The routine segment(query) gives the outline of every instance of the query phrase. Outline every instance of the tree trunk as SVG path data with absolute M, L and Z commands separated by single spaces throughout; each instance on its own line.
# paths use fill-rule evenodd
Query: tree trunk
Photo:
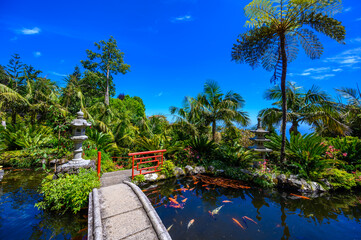
M 298 125 L 298 121 L 294 121 L 293 120 L 292 125 L 289 131 L 291 135 L 292 131 L 294 135 L 297 135 L 299 133 L 298 129 L 299 123 Z
M 106 85 L 105 100 L 105 105 L 108 106 L 109 106 L 109 75 L 110 69 L 108 65 L 107 70 L 107 76 Z
M 216 121 L 213 121 L 212 126 L 212 140 L 215 141 L 216 135 Z
M 287 114 L 286 84 L 287 64 L 287 57 L 285 49 L 285 35 L 283 32 L 280 36 L 281 49 L 282 65 L 281 87 L 282 95 L 282 137 L 281 152 L 280 156 L 282 164 L 283 162 L 284 164 L 286 160 L 285 155 L 286 132 Z

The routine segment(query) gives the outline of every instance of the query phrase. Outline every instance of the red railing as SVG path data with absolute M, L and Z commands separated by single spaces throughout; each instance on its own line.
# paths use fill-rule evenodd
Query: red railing
M 127 154 L 132 157 L 132 179 L 136 176 L 138 175 L 152 173 L 161 171 L 160 170 L 161 165 L 162 167 L 163 161 L 163 153 L 167 151 L 165 149 L 163 150 L 149 151 L 143 152 L 131 153 Z M 147 167 L 141 168 L 140 165 L 144 164 L 148 164 L 146 163 L 155 163 L 157 164 L 149 167 Z M 150 156 L 138 157 L 134 157 L 137 156 L 142 156 L 145 155 L 150 155 Z M 154 160 L 143 161 L 143 160 L 152 159 Z M 135 174 L 134 170 L 140 172 Z M 157 155 L 151 155 L 149 154 L 159 154 Z M 151 170 L 149 169 L 154 169 L 151 171 L 147 171 L 147 170 Z M 146 171 L 144 172 L 145 169 Z

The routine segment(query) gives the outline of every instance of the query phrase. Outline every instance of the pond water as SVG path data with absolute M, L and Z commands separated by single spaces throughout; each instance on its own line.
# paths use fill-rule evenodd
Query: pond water
M 263 190 L 258 188 L 242 189 L 225 188 L 206 184 L 191 178 L 165 180 L 157 185 L 148 184 L 142 187 L 143 191 L 149 198 L 170 234 L 173 240 L 182 239 L 295 239 L 303 240 L 312 239 L 361 239 L 361 193 L 340 193 L 312 199 L 306 199 L 273 190 Z
M 77 215 L 69 214 L 60 214 L 39 210 L 34 206 L 41 198 L 37 191 L 42 180 L 46 175 L 44 172 L 31 170 L 5 170 L 5 175 L 3 179 L 0 183 L 0 239 L 9 239 L 13 240 L 22 239 L 86 239 L 87 229 L 87 209 Z

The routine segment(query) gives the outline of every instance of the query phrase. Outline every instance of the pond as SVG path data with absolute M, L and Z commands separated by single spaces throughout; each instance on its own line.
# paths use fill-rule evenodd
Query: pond
M 286 193 L 281 193 L 275 190 L 265 190 L 255 187 L 244 189 L 225 188 L 214 185 L 208 185 L 201 181 L 189 178 L 167 180 L 154 185 L 147 184 L 142 187 L 143 191 L 149 198 L 170 234 L 173 240 L 184 239 L 281 239 L 361 239 L 361 193 L 340 193 L 312 199 L 302 198 Z
M 37 191 L 42 180 L 47 175 L 41 171 L 13 169 L 14 170 L 5 170 L 5 175 L 3 179 L 0 183 L 0 239 L 10 239 L 14 240 L 21 239 L 86 239 L 87 229 L 87 209 L 76 215 L 69 213 L 64 215 L 39 210 L 34 206 L 41 198 Z

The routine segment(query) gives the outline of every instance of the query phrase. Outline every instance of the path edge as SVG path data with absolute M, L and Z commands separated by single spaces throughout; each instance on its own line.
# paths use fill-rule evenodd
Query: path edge
M 157 235 L 160 240 L 172 240 L 172 239 L 169 234 L 162 221 L 155 210 L 147 197 L 141 190 L 138 186 L 128 181 L 124 181 L 124 183 L 131 187 L 139 199 L 143 206 L 155 230 Z

